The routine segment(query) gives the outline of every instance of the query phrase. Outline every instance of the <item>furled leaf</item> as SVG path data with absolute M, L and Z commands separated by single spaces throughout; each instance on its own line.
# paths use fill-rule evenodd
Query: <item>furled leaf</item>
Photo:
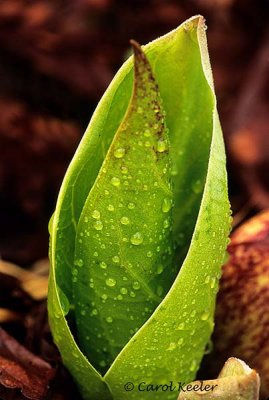
M 178 400 L 197 400 L 201 399 L 208 400 L 213 400 L 217 399 L 222 400 L 259 400 L 259 390 L 260 382 L 259 375 L 241 360 L 234 358 L 229 358 L 226 362 L 217 379 L 206 381 L 197 381 L 185 386 L 179 395 Z
M 52 331 L 65 363 L 78 383 L 84 398 L 88 400 L 158 399 L 176 399 L 176 393 L 155 392 L 141 393 L 137 391 L 137 384 L 142 381 L 160 383 L 174 380 L 193 380 L 212 330 L 215 298 L 229 227 L 229 211 L 223 142 L 217 114 L 202 17 L 194 17 L 174 31 L 143 48 L 152 69 L 152 73 L 145 57 L 137 50 L 135 91 L 131 100 L 133 59 L 128 60 L 116 76 L 100 103 L 73 160 L 63 183 L 51 227 L 51 270 L 49 290 L 49 312 Z M 90 361 L 80 351 L 71 333 L 66 317 L 72 325 L 75 316 L 80 345 Z M 162 112 L 155 78 L 159 87 L 169 139 L 162 123 Z M 124 391 L 124 383 L 134 382 L 134 391 Z M 101 372 L 113 361 L 104 378 L 89 362 Z M 173 256 L 180 272 L 174 279 Z M 131 178 L 125 180 L 126 167 Z M 172 231 L 167 230 L 172 216 Z M 159 138 L 153 133 L 155 125 Z M 169 175 L 173 183 L 170 188 Z
M 207 175 L 200 210 L 188 253 L 174 284 L 161 304 L 138 332 L 132 338 L 115 360 L 105 377 L 111 389 L 113 397 L 119 400 L 127 398 L 123 383 L 130 381 L 131 375 L 135 383 L 145 381 L 150 384 L 182 380 L 191 381 L 194 377 L 204 352 L 205 346 L 210 337 L 212 331 L 215 300 L 218 279 L 220 275 L 220 267 L 227 242 L 229 206 L 226 195 L 226 182 L 225 163 L 221 133 L 214 103 L 212 107 L 213 119 L 212 142 Z M 157 392 L 149 392 L 146 399 L 175 399 L 175 393 Z M 205 49 L 201 48 L 202 56 L 200 69 L 205 68 Z M 136 400 L 138 391 L 128 392 L 128 398 Z M 207 90 L 212 90 L 212 82 L 210 76 L 206 76 L 209 85 Z M 198 33 L 202 35 L 202 26 L 198 26 Z M 202 39 L 198 36 L 199 44 L 202 45 Z
M 164 123 L 164 116 L 161 109 L 159 92 L 147 60 L 138 45 L 134 44 L 135 56 L 135 83 L 133 96 L 126 115 L 116 134 L 94 185 L 86 201 L 78 224 L 76 241 L 75 260 L 76 267 L 73 271 L 73 290 L 75 302 L 75 314 L 79 339 L 83 351 L 95 367 L 101 370 L 110 365 L 123 347 L 150 316 L 162 299 L 161 295 L 169 289 L 173 282 L 176 270 L 171 261 L 172 247 L 172 238 L 171 229 L 173 193 L 171 187 L 171 174 L 168 135 Z

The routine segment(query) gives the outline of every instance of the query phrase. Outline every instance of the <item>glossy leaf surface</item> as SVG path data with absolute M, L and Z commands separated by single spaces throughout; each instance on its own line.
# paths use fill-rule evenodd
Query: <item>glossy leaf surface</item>
M 52 331 L 65 362 L 79 385 L 85 399 L 91 400 L 100 399 L 177 399 L 177 393 L 153 392 L 137 392 L 137 384 L 142 381 L 159 384 L 173 380 L 193 380 L 213 328 L 213 315 L 220 268 L 227 243 L 229 216 L 224 148 L 217 113 L 202 17 L 194 17 L 176 30 L 144 47 L 147 60 L 137 49 L 134 93 L 131 99 L 133 80 L 133 59 L 128 60 L 116 76 L 101 101 L 70 166 L 62 186 L 51 228 L 51 275 L 49 301 L 49 311 Z M 66 321 L 76 317 L 79 350 Z M 134 381 L 134 391 L 124 391 L 124 383 Z M 175 277 L 174 260 L 179 273 Z M 104 376 L 100 375 L 113 363 Z
M 76 268 L 73 269 L 73 290 L 77 328 L 82 349 L 92 363 L 101 370 L 111 364 L 119 352 L 148 318 L 162 300 L 162 296 L 170 287 L 175 277 L 175 267 L 171 262 L 172 246 L 172 210 L 173 194 L 171 184 L 171 168 L 168 135 L 164 122 L 164 116 L 161 109 L 159 91 L 146 58 L 138 46 L 134 44 L 135 54 L 135 81 L 134 92 L 126 115 L 114 138 L 95 183 L 86 201 L 78 224 L 76 241 L 75 258 Z

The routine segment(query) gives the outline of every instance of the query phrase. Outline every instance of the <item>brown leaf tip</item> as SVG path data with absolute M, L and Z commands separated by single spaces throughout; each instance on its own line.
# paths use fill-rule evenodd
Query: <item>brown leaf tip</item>
M 140 44 L 136 41 L 132 39 L 131 38 L 130 43 L 132 46 L 134 52 L 135 58 L 141 61 L 147 61 L 146 58 L 146 57 L 142 49 Z

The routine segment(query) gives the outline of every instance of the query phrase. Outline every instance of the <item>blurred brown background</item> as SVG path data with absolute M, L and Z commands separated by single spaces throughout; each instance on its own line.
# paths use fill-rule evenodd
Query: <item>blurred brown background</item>
M 1 0 L 0 5 L 0 164 L 0 214 L 1 228 L 0 255 L 4 259 L 26 266 L 47 255 L 48 240 L 47 227 L 64 173 L 98 101 L 129 50 L 129 39 L 133 38 L 144 44 L 180 24 L 185 19 L 197 13 L 203 14 L 207 18 L 209 46 L 220 112 L 228 154 L 228 166 L 232 205 L 238 222 L 248 215 L 269 205 L 269 137 L 268 133 L 269 111 L 269 64 L 269 2 L 265 0 L 256 1 L 246 0 L 151 0 L 147 1 L 137 0 Z

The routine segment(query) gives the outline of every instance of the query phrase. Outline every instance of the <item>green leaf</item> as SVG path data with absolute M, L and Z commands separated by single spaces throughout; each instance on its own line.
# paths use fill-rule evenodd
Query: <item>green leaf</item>
M 95 367 L 104 371 L 111 364 L 120 351 L 147 319 L 162 300 L 163 293 L 168 291 L 174 281 L 176 269 L 171 260 L 172 248 L 172 211 L 173 193 L 171 187 L 171 175 L 168 134 L 164 124 L 164 116 L 161 108 L 159 91 L 148 62 L 138 45 L 134 45 L 135 55 L 135 81 L 134 92 L 126 115 L 114 138 L 100 171 L 86 201 L 78 223 L 76 241 L 73 289 L 75 304 L 75 313 L 79 342 L 84 353 Z
M 172 380 L 191 381 L 194 377 L 213 328 L 213 314 L 218 280 L 229 229 L 229 210 L 223 142 L 217 114 L 202 17 L 194 17 L 175 30 L 143 48 L 149 61 L 160 90 L 169 138 L 165 130 L 160 129 L 162 140 L 167 141 L 169 152 L 162 154 L 161 162 L 171 171 L 173 203 L 172 217 L 173 221 L 172 232 L 166 232 L 159 254 L 166 256 L 166 243 L 171 240 L 172 252 L 169 271 L 168 260 L 163 260 L 164 273 L 154 275 L 152 282 L 147 272 L 148 268 L 156 272 L 160 263 L 156 242 L 154 252 L 149 242 L 153 219 L 158 228 L 164 223 L 164 216 L 159 205 L 172 197 L 169 180 L 154 163 L 153 152 L 130 139 L 137 126 L 139 131 L 144 118 L 139 119 L 134 110 L 144 98 L 135 94 L 126 114 L 132 91 L 133 60 L 129 59 L 118 73 L 100 102 L 66 175 L 59 196 L 51 228 L 51 278 L 49 298 L 50 321 L 55 340 L 67 366 L 78 383 L 85 400 L 110 399 L 176 399 L 176 393 L 137 392 L 137 384 L 142 381 L 158 384 Z M 123 186 L 113 186 L 110 181 L 122 174 L 120 158 L 115 157 L 116 146 L 126 148 L 124 140 L 128 138 L 138 153 L 136 165 L 131 151 L 128 167 L 135 175 L 143 161 L 151 170 L 143 169 L 143 184 L 148 185 L 149 193 L 154 193 L 150 174 L 158 176 L 159 187 L 151 209 L 140 205 L 147 198 L 147 191 L 139 191 L 138 210 L 148 226 L 146 230 L 135 211 L 132 215 L 128 203 L 135 203 Z M 94 218 L 98 224 L 89 228 L 86 218 L 99 217 L 100 206 L 108 219 L 108 204 L 118 207 L 115 225 L 116 234 L 110 243 L 106 240 L 97 251 L 98 238 L 91 235 L 99 231 L 111 234 L 112 222 Z M 132 308 L 132 314 L 126 309 L 127 322 L 123 313 L 127 302 L 119 299 L 121 285 L 113 285 L 122 278 L 111 260 L 113 256 L 123 257 L 129 292 L 128 301 Z M 71 325 L 76 319 L 81 347 L 99 371 L 110 364 L 115 354 L 115 360 L 103 378 L 91 365 L 77 347 L 65 318 L 67 298 L 70 304 L 70 311 L 66 317 Z M 102 254 L 99 263 L 110 257 L 109 269 L 114 275 L 103 275 L 106 270 L 98 265 L 100 275 L 90 269 L 91 276 L 85 276 L 96 252 Z M 136 246 L 120 245 L 124 252 L 119 255 L 119 238 L 124 237 L 129 239 L 138 232 L 143 235 L 143 242 Z M 153 81 L 142 85 L 146 104 L 152 96 L 160 110 L 159 100 Z M 178 269 L 184 264 L 163 301 L 159 297 L 165 295 L 173 279 L 173 260 L 175 256 Z M 89 306 L 94 315 L 97 300 L 99 318 L 88 317 L 83 315 Z M 124 391 L 124 383 L 134 381 L 135 391 L 129 392 Z M 138 311 L 147 300 L 146 293 L 150 294 L 149 310 L 141 309 L 141 316 Z M 127 262 L 140 264 L 136 277 Z M 138 328 L 147 320 L 121 351 L 133 329 Z M 124 225 L 119 219 L 132 216 L 132 224 Z M 94 293 L 93 303 L 88 305 L 83 280 L 91 299 Z M 150 110 L 144 114 L 154 124 L 154 116 Z M 124 132 L 122 123 L 125 115 L 129 125 Z M 84 248 L 83 241 L 89 233 L 91 241 Z M 108 296 L 110 307 L 105 306 L 103 294 Z M 154 260 L 148 261 L 147 251 L 152 251 Z M 105 327 L 111 323 L 114 331 L 120 328 L 115 334 Z M 104 293 L 104 277 L 110 281 Z M 151 73 L 147 68 L 141 72 L 143 77 Z M 102 189 L 110 191 L 109 195 L 99 195 Z M 143 285 L 139 290 L 130 287 L 135 284 Z M 79 279 L 82 290 L 75 290 Z M 114 204 L 108 203 L 110 194 Z M 74 312 L 73 287 L 76 306 Z M 149 318 L 149 312 L 158 306 Z M 134 190 L 138 189 L 137 182 L 133 186 Z M 159 287 L 164 286 L 163 295 Z
M 51 268 L 49 281 L 48 304 L 48 308 L 50 327 L 53 334 L 54 341 L 61 353 L 63 362 L 68 368 L 70 372 L 79 386 L 83 399 L 91 399 L 110 400 L 113 398 L 110 395 L 109 390 L 102 377 L 89 363 L 86 358 L 81 352 L 74 339 L 71 333 L 65 317 L 69 307 L 69 301 L 61 290 L 57 285 L 53 268 Z
M 126 394 L 124 390 L 124 383 L 133 381 L 137 388 L 138 382 L 157 383 L 166 383 L 171 381 L 190 381 L 194 378 L 213 328 L 213 319 L 217 284 L 220 274 L 220 268 L 227 243 L 229 207 L 227 196 L 225 161 L 221 133 L 215 107 L 213 107 L 213 123 L 212 141 L 206 181 L 200 210 L 189 250 L 179 273 L 171 289 L 161 304 L 118 356 L 105 377 L 112 391 L 113 398 L 118 400 L 125 399 L 136 399 L 139 392 L 135 390 Z M 147 392 L 147 399 L 175 399 L 175 393 L 159 392 Z M 203 35 L 201 30 L 198 34 Z
M 179 395 L 178 400 L 198 400 L 202 398 L 205 400 L 213 400 L 217 399 L 222 400 L 258 400 L 259 398 L 260 379 L 258 374 L 242 361 L 235 358 L 229 358 L 226 362 L 217 379 L 206 381 L 196 381 L 184 387 L 183 391 Z M 200 391 L 196 389 L 201 388 Z

